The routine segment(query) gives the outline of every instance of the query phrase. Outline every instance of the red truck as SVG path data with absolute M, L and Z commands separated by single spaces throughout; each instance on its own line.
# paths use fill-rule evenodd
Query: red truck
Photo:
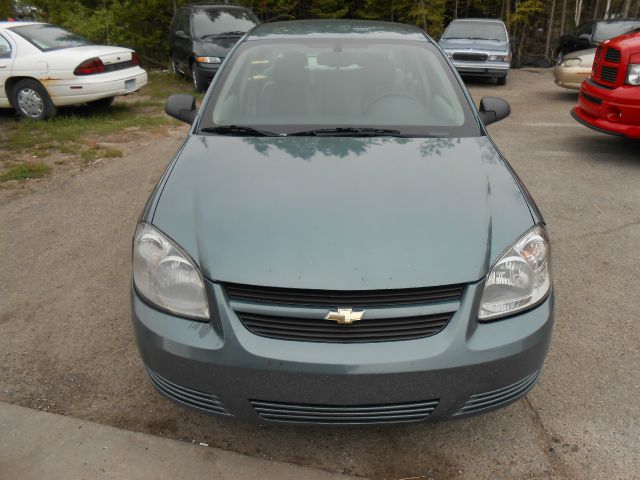
M 640 139 L 640 32 L 636 31 L 603 42 L 596 50 L 591 76 L 582 83 L 578 104 L 571 112 L 574 119 L 592 129 L 605 133 Z

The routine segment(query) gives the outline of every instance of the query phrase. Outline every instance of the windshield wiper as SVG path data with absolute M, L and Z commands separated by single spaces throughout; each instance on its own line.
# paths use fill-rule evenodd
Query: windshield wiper
M 247 32 L 241 31 L 227 31 L 229 32 L 225 32 L 214 34 L 208 34 L 204 35 L 201 37 L 202 39 L 207 38 L 218 38 L 236 36 L 241 36 L 245 34 Z
M 361 127 L 339 127 L 335 128 L 331 128 L 315 129 L 290 133 L 286 136 L 346 136 L 350 137 L 379 136 L 403 136 L 399 130 L 373 128 Z
M 252 127 L 239 125 L 219 125 L 217 126 L 200 128 L 200 131 L 208 133 L 212 133 L 221 135 L 240 136 L 283 136 L 277 133 L 258 129 Z

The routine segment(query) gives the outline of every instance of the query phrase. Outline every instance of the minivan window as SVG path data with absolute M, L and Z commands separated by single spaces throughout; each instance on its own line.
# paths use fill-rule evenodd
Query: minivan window
M 249 11 L 241 9 L 202 9 L 192 13 L 192 20 L 193 32 L 196 37 L 215 36 L 231 33 L 246 32 L 257 25 L 257 20 Z
M 444 39 L 471 39 L 488 40 L 505 41 L 507 40 L 505 28 L 502 24 L 493 22 L 479 22 L 465 21 L 463 22 L 452 22 L 445 31 L 442 37 Z
M 10 29 L 43 51 L 48 51 L 67 48 L 82 46 L 90 44 L 86 39 L 74 33 L 68 31 L 60 27 L 48 24 L 34 24 L 12 27 Z
M 276 40 L 242 44 L 216 85 L 205 112 L 202 127 L 233 125 L 248 125 L 272 132 L 288 134 L 321 127 L 372 127 L 398 130 L 406 136 L 474 136 L 479 134 L 473 115 L 460 87 L 439 51 L 427 42 L 370 40 L 346 41 L 334 39 L 298 41 Z

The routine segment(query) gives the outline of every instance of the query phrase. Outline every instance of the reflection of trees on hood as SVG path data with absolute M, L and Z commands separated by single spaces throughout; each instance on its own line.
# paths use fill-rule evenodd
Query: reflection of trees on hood
M 372 147 L 390 143 L 405 144 L 411 139 L 374 137 L 363 138 L 309 137 L 295 137 L 269 138 L 249 137 L 242 140 L 253 146 L 255 150 L 267 157 L 273 148 L 283 151 L 294 157 L 309 161 L 317 154 L 342 158 L 349 156 L 360 156 L 366 153 Z
M 423 157 L 427 157 L 435 155 L 441 156 L 443 151 L 453 148 L 456 145 L 460 145 L 460 138 L 430 138 L 420 145 L 420 151 Z

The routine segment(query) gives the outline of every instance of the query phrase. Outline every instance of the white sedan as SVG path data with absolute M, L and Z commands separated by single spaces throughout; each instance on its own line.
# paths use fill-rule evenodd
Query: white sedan
M 40 120 L 55 116 L 58 106 L 86 103 L 98 107 L 110 106 L 115 96 L 125 95 L 138 90 L 147 83 L 147 74 L 139 65 L 139 58 L 133 50 L 120 47 L 91 45 L 83 38 L 58 26 L 36 22 L 0 22 L 0 108 L 14 108 L 20 116 Z

